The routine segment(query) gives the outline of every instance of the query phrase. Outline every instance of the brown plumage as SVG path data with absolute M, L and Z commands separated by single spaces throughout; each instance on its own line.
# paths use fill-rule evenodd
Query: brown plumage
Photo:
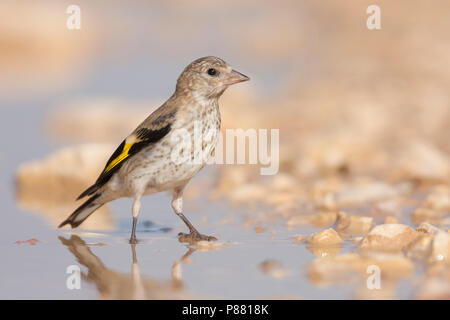
M 210 134 L 211 140 L 201 142 L 202 149 L 209 156 L 214 150 L 220 129 L 220 114 L 218 104 L 218 100 L 228 86 L 240 82 L 249 80 L 249 78 L 234 70 L 224 61 L 215 57 L 205 57 L 196 60 L 186 67 L 178 79 L 175 92 L 169 99 L 138 126 L 119 146 L 109 159 L 95 183 L 83 192 L 78 199 L 90 196 L 68 219 L 61 223 L 59 227 L 69 224 L 73 227 L 77 227 L 97 209 L 105 203 L 121 197 L 133 197 L 133 227 L 130 242 L 136 243 L 135 229 L 140 209 L 140 198 L 144 195 L 172 189 L 174 193 L 172 204 L 174 210 L 186 224 L 191 232 L 187 235 L 180 234 L 181 238 L 189 241 L 206 240 L 211 240 L 216 238 L 201 235 L 182 214 L 182 193 L 185 186 L 193 176 L 205 166 L 207 159 L 203 157 L 200 163 L 190 161 L 195 155 L 187 157 L 184 162 L 174 161 L 174 152 L 180 149 L 180 142 L 174 139 L 180 132 L 191 134 L 188 138 L 192 145 L 196 144 L 193 137 L 194 126 L 201 122 L 203 134 Z M 188 144 L 187 149 L 192 150 Z M 182 146 L 181 150 L 186 149 Z

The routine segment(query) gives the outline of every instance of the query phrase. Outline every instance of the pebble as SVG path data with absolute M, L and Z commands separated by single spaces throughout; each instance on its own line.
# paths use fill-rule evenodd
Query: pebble
M 96 180 L 108 158 L 116 146 L 112 144 L 85 144 L 76 146 L 64 148 L 50 155 L 43 159 L 27 162 L 20 165 L 16 172 L 16 196 L 18 204 L 21 209 L 37 212 L 42 216 L 53 226 L 57 226 L 73 212 L 84 200 L 75 201 L 76 197 Z M 83 229 L 92 230 L 114 230 L 114 220 L 108 205 L 105 205 L 82 224 Z
M 255 232 L 259 234 L 265 232 L 265 228 L 258 226 L 254 228 Z
M 398 218 L 396 217 L 391 216 L 387 216 L 384 221 L 384 224 L 398 224 L 399 222 Z
M 402 194 L 410 190 L 410 185 L 406 184 L 400 185 L 395 187 L 381 182 L 371 182 L 358 185 L 346 187 L 336 193 L 336 201 L 339 206 L 352 206 L 375 201 L 379 201 L 387 198 L 391 198 Z
M 450 211 L 450 188 L 445 186 L 439 186 L 427 197 L 424 203 L 424 206 L 431 209 L 435 210 Z
M 398 251 L 404 248 L 420 234 L 413 229 L 406 225 L 402 224 L 383 224 L 375 227 L 366 235 L 359 246 L 360 249 L 367 250 L 392 251 Z
M 286 228 L 291 229 L 299 227 L 302 227 L 310 225 L 316 228 L 324 228 L 332 226 L 336 222 L 337 218 L 337 213 L 330 211 L 326 211 L 313 214 L 299 214 L 294 216 L 290 218 L 286 221 Z
M 337 227 L 339 233 L 343 238 L 357 236 L 368 233 L 372 228 L 375 225 L 373 217 L 359 216 L 353 216 L 355 215 L 350 216 L 341 213 Z
M 422 260 L 426 259 L 430 254 L 431 250 L 431 246 L 433 239 L 433 235 L 426 233 L 421 233 L 418 237 L 405 247 L 406 255 L 410 258 Z
M 440 233 L 440 229 L 429 223 L 425 222 L 419 225 L 419 227 L 417 227 L 416 231 L 425 233 L 433 235 L 436 235 L 439 231 Z
M 448 179 L 450 175 L 450 162 L 448 156 L 440 150 L 431 144 L 418 142 L 413 143 L 399 159 L 399 171 L 403 172 L 405 177 L 413 180 L 430 181 L 442 181 Z
M 414 224 L 418 225 L 424 222 L 439 224 L 443 223 L 444 219 L 450 215 L 446 212 L 442 211 L 436 211 L 432 209 L 424 208 L 417 208 L 413 213 L 411 217 Z
M 329 228 L 310 235 L 306 240 L 307 243 L 314 246 L 321 246 L 340 245 L 343 241 L 339 235 L 334 229 L 330 228 Z
M 27 162 L 19 166 L 16 173 L 16 179 L 19 197 L 27 197 L 38 198 L 42 201 L 71 201 L 96 180 L 108 158 L 113 151 L 115 146 L 112 144 L 85 144 L 76 146 L 64 148 L 50 155 L 43 159 Z
M 429 260 L 430 263 L 438 262 L 442 262 L 450 266 L 450 234 L 443 231 L 439 231 L 434 237 L 432 245 L 431 252 Z

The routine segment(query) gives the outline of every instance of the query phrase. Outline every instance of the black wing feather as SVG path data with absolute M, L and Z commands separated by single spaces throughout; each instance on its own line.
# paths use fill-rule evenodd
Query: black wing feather
M 109 181 L 112 176 L 118 171 L 125 162 L 140 151 L 147 146 L 160 140 L 170 132 L 171 124 L 167 124 L 166 126 L 155 130 L 147 128 L 141 128 L 136 131 L 135 135 L 140 141 L 132 145 L 128 152 L 129 156 L 122 161 L 115 165 L 111 170 L 107 171 L 106 170 L 110 163 L 115 159 L 122 153 L 126 143 L 126 140 L 123 141 L 111 156 L 106 164 L 104 169 L 94 184 L 84 191 L 77 199 L 77 200 L 89 195 L 93 194 L 100 188 Z

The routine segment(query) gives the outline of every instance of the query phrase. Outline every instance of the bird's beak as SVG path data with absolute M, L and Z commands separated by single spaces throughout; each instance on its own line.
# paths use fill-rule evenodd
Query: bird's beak
M 230 85 L 246 81 L 250 80 L 250 78 L 235 70 L 232 70 L 228 75 L 226 79 L 226 84 L 229 85 Z

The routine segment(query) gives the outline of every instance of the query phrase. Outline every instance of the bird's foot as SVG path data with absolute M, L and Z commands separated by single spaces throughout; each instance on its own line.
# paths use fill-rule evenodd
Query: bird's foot
M 131 238 L 129 240 L 129 244 L 137 244 L 138 242 L 137 238 L 136 237 L 136 236 L 133 237 L 132 235 Z
M 197 231 L 192 231 L 188 234 L 184 233 L 180 233 L 178 234 L 178 238 L 180 242 L 186 242 L 191 244 L 195 244 L 196 242 L 203 241 L 217 241 L 217 238 L 213 236 L 209 236 L 201 234 Z

